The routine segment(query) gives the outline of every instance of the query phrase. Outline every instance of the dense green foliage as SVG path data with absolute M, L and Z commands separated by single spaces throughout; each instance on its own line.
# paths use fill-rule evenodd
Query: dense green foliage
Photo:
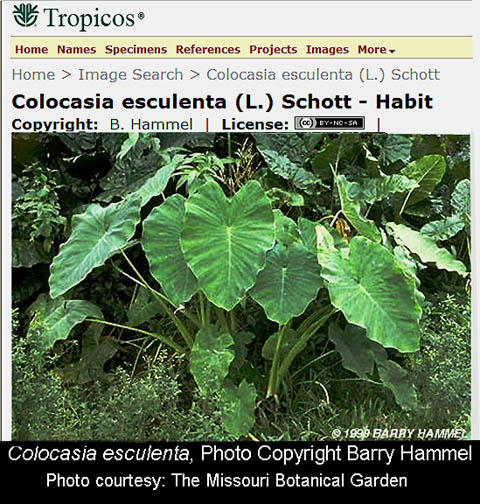
M 461 366 L 448 378 L 461 390 L 457 407 L 450 404 L 445 424 L 465 426 L 469 413 L 469 317 L 465 315 L 469 300 L 470 239 L 469 138 L 464 136 L 358 134 L 218 135 L 93 135 L 18 136 L 14 138 L 13 228 L 14 305 L 28 314 L 19 320 L 14 335 L 14 423 L 17 437 L 32 439 L 42 435 L 29 422 L 28 404 L 34 394 L 45 397 L 45 417 L 53 415 L 58 401 L 72 405 L 58 409 L 66 413 L 64 433 L 52 432 L 51 437 L 76 438 L 74 410 L 86 439 L 237 439 L 247 435 L 272 439 L 283 437 L 265 428 L 269 421 L 283 424 L 287 439 L 294 439 L 298 399 L 316 389 L 308 407 L 316 407 L 317 427 L 312 439 L 328 438 L 331 422 L 349 408 L 340 396 L 347 383 L 352 413 L 376 396 L 398 415 L 426 426 L 440 399 L 429 396 L 438 384 L 428 382 L 432 356 L 453 342 L 443 338 L 441 325 L 424 326 L 433 305 L 461 315 L 461 323 L 448 327 L 462 349 Z M 35 191 L 39 172 L 46 192 Z M 313 385 L 305 389 L 299 378 Z

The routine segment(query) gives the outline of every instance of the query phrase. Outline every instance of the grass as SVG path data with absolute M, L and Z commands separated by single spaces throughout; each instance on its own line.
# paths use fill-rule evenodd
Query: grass
M 468 300 L 446 294 L 442 299 L 431 299 L 426 305 L 422 322 L 422 343 L 420 351 L 410 358 L 395 356 L 408 371 L 417 391 L 419 407 L 414 411 L 403 411 L 396 403 L 390 390 L 379 384 L 360 380 L 342 367 L 340 356 L 320 338 L 298 357 L 291 374 L 284 382 L 278 403 L 273 400 L 259 402 L 252 437 L 266 441 L 318 441 L 334 439 L 356 439 L 364 433 L 389 432 L 393 429 L 413 429 L 417 434 L 420 429 L 469 429 L 470 405 L 470 306 Z M 13 379 L 13 439 L 23 440 L 200 441 L 223 441 L 231 439 L 222 427 L 219 403 L 215 397 L 207 399 L 199 396 L 186 369 L 186 361 L 169 358 L 163 350 L 156 347 L 150 352 L 143 351 L 129 368 L 116 365 L 101 379 L 81 385 L 65 383 L 56 372 L 56 359 L 44 354 L 29 337 L 18 337 L 18 313 L 14 312 Z M 311 358 L 320 351 L 329 352 L 320 361 Z M 339 428 L 340 438 L 333 435 Z

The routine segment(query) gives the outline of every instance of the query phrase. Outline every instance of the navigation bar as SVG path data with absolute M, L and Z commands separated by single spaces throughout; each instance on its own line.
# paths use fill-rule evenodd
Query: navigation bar
M 98 59 L 102 58 L 115 59 L 211 59 L 259 59 L 263 58 L 296 59 L 363 59 L 367 58 L 380 59 L 469 59 L 473 58 L 472 37 L 416 37 L 404 36 L 402 37 L 153 37 L 11 37 L 11 59 L 42 59 L 46 58 L 71 59 Z

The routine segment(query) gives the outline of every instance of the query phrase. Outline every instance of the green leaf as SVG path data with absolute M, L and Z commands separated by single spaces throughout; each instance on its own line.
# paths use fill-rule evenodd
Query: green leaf
M 236 438 L 247 435 L 254 424 L 255 418 L 256 396 L 256 390 L 254 385 L 249 383 L 244 379 L 237 388 L 234 384 L 229 383 L 223 388 L 220 398 L 222 402 L 222 418 L 223 424 L 227 431 Z
M 294 162 L 297 159 L 307 159 L 310 155 L 318 146 L 326 135 L 321 133 L 308 133 L 303 132 L 299 133 L 295 133 L 277 134 L 273 135 L 269 133 L 252 133 L 257 149 L 262 153 L 264 150 L 275 151 L 279 154 L 287 157 Z
M 410 154 L 413 143 L 413 140 L 408 135 L 382 134 L 373 136 L 373 140 L 376 145 L 380 147 L 380 153 L 378 157 L 379 161 L 384 165 L 392 164 L 398 161 L 402 161 L 403 162 L 410 159 Z
M 446 142 L 444 135 L 430 134 L 422 134 L 418 135 L 413 135 L 413 143 L 412 147 L 411 152 L 412 159 L 417 159 L 430 154 L 439 154 L 446 155 L 447 150 L 446 147 L 447 140 Z
M 230 200 L 225 196 L 220 186 L 214 182 L 206 182 L 187 200 L 184 227 L 181 235 L 180 244 L 188 265 L 198 279 L 199 285 L 211 303 L 230 311 L 243 297 L 248 289 L 254 285 L 257 274 L 265 265 L 266 251 L 272 247 L 275 239 L 274 218 L 270 203 L 258 182 L 249 180 Z
M 458 182 L 452 194 L 451 199 L 451 204 L 453 209 L 456 214 L 462 215 L 466 215 L 470 216 L 471 209 L 471 205 L 470 182 L 467 178 Z
M 202 394 L 207 395 L 214 391 L 220 391 L 228 373 L 230 364 L 234 359 L 235 356 L 232 348 L 234 341 L 230 334 L 226 333 L 219 333 L 215 327 L 211 326 L 205 326 L 200 329 L 196 336 L 190 357 L 190 369 L 199 388 Z
M 316 224 L 315 228 L 316 242 L 315 251 L 318 260 L 318 254 L 324 254 L 334 252 L 339 252 L 345 256 L 348 259 L 349 244 L 347 239 L 341 236 L 335 228 L 328 227 L 321 224 Z
M 161 168 L 138 189 L 129 195 L 129 199 L 140 199 L 142 207 L 153 197 L 161 195 L 165 189 L 172 175 L 184 161 L 184 156 L 180 155 L 176 155 L 170 162 Z
M 166 150 L 159 151 L 155 146 L 159 139 L 146 135 L 141 137 L 133 150 L 121 159 L 118 159 L 117 154 L 120 148 L 117 135 L 102 136 L 103 146 L 106 151 L 110 152 L 113 164 L 112 168 L 100 181 L 100 185 L 104 191 L 96 197 L 97 201 L 110 202 L 115 198 L 136 197 L 140 197 L 142 206 L 152 197 L 159 195 L 163 192 L 173 172 L 185 162 L 185 156 L 173 153 Z
M 301 166 L 296 163 L 291 161 L 287 156 L 281 155 L 275 151 L 265 149 L 260 151 L 264 157 L 268 167 L 271 172 L 290 182 L 299 189 L 306 191 L 311 191 L 318 180 L 314 175 L 306 170 Z
M 313 299 L 315 299 L 322 284 L 320 276 L 320 269 L 314 255 L 300 245 L 295 245 L 288 247 L 277 245 L 267 254 L 267 261 L 264 269 L 259 273 L 256 284 L 249 292 L 250 296 L 263 307 L 268 318 L 283 325 L 292 318 L 301 315 Z
M 413 386 L 408 378 L 408 373 L 400 365 L 393 361 L 385 359 L 384 361 L 377 360 L 377 367 L 379 375 L 384 384 L 391 390 L 395 397 L 397 403 L 403 408 L 413 410 L 417 409 L 417 395 Z
M 287 205 L 293 207 L 300 207 L 305 205 L 304 197 L 300 194 L 292 191 L 288 191 L 275 187 L 268 190 L 266 194 L 271 200 L 273 204 L 278 206 Z
M 308 238 L 308 247 L 315 255 L 321 252 L 336 251 L 334 250 L 345 252 L 348 256 L 348 239 L 340 235 L 337 229 L 318 223 L 314 225 L 314 231 L 315 235 Z M 304 237 L 305 235 L 302 229 L 302 238 L 306 244 Z M 316 242 L 312 244 L 314 236 Z M 311 231 L 309 228 L 309 234 Z
M 149 263 L 152 276 L 159 282 L 168 298 L 177 306 L 190 300 L 198 289 L 198 283 L 186 261 L 180 245 L 180 238 L 183 227 L 185 211 L 185 198 L 178 193 L 166 199 L 164 203 L 152 211 L 143 224 L 143 231 L 141 243 Z
M 134 148 L 137 143 L 138 139 L 139 139 L 140 133 L 131 132 L 133 133 L 128 133 L 128 137 L 123 142 L 120 150 L 117 154 L 117 159 L 122 159 L 130 150 Z
M 330 340 L 334 343 L 336 351 L 340 353 L 343 367 L 348 370 L 353 372 L 362 378 L 367 378 L 374 372 L 375 358 L 374 350 L 379 344 L 367 338 L 364 329 L 350 324 L 347 324 L 344 330 L 336 323 L 332 322 L 329 326 L 328 332 Z
M 329 327 L 329 337 L 342 357 L 342 363 L 345 368 L 353 372 L 363 379 L 368 379 L 376 368 L 382 381 L 393 393 L 398 404 L 406 409 L 415 409 L 417 405 L 416 391 L 408 379 L 407 372 L 395 362 L 388 359 L 388 354 L 382 346 L 366 337 L 363 328 L 348 324 L 343 331 L 337 323 L 331 323 Z
M 342 212 L 351 225 L 362 235 L 375 242 L 381 242 L 381 234 L 373 222 L 363 217 L 360 202 L 351 199 L 348 193 L 350 184 L 343 174 L 336 177 L 336 183 L 340 197 Z
M 405 199 L 403 204 L 403 208 L 413 205 L 429 197 L 432 192 L 440 182 L 445 174 L 446 166 L 445 158 L 437 154 L 425 156 L 412 162 L 401 170 L 401 174 L 416 182 L 417 187 L 410 190 Z
M 72 219 L 72 232 L 69 240 L 60 246 L 58 255 L 53 259 L 50 270 L 50 276 L 49 280 L 51 297 L 56 298 L 84 280 L 92 270 L 102 265 L 111 257 L 122 249 L 133 236 L 137 225 L 140 220 L 140 206 L 137 200 L 129 199 L 124 202 L 112 204 L 105 208 L 96 204 L 90 205 L 82 215 L 74 215 Z
M 293 220 L 287 217 L 279 210 L 274 210 L 275 236 L 278 243 L 285 245 L 289 245 L 296 242 L 300 242 L 299 232 L 295 223 Z
M 422 262 L 427 263 L 434 263 L 440 269 L 444 269 L 448 271 L 455 272 L 463 276 L 467 275 L 466 267 L 463 263 L 457 260 L 444 248 L 439 248 L 435 242 L 430 238 L 402 224 L 388 223 L 386 228 L 393 236 L 397 244 L 404 246 L 419 257 Z
M 88 317 L 99 319 L 103 319 L 103 315 L 100 309 L 92 303 L 82 300 L 69 300 L 67 301 L 62 298 L 58 298 L 51 300 L 46 296 L 42 296 L 36 303 L 33 309 L 34 317 L 29 327 L 29 331 L 37 331 L 41 339 L 41 343 L 46 349 L 50 349 L 59 340 L 64 340 L 68 338 L 73 328 L 84 321 Z
M 323 179 L 332 179 L 332 168 L 337 167 L 340 162 L 346 160 L 349 162 L 356 157 L 358 153 L 362 148 L 362 140 L 360 135 L 356 133 L 340 133 L 339 136 L 332 140 L 328 137 L 321 148 L 316 152 L 312 158 L 312 167 L 315 174 Z
M 348 197 L 353 200 L 364 201 L 370 203 L 374 203 L 383 200 L 388 196 L 395 193 L 402 193 L 412 189 L 418 186 L 416 182 L 403 175 L 396 174 L 392 175 L 386 175 L 368 179 L 361 184 L 357 182 L 350 182 L 348 188 Z
M 297 341 L 298 339 L 296 331 L 290 328 L 286 328 L 283 335 L 280 351 L 280 361 L 284 358 Z M 273 360 L 276 350 L 279 333 L 278 331 L 269 336 L 264 344 L 262 348 L 262 357 L 266 360 Z
M 301 241 L 305 248 L 313 254 L 316 255 L 317 251 L 317 241 L 316 226 L 317 224 L 305 218 L 301 217 L 298 220 L 298 230 L 300 235 Z
M 458 216 L 466 226 L 466 230 L 469 234 L 470 230 L 471 212 L 471 207 L 470 180 L 466 179 L 459 181 L 452 194 L 450 202 L 456 216 Z
M 435 241 L 447 240 L 455 235 L 459 232 L 467 227 L 466 231 L 469 232 L 470 220 L 470 180 L 464 179 L 457 184 L 451 196 L 450 203 L 454 214 L 442 219 L 430 222 L 425 225 L 421 228 L 421 233 Z
M 29 240 L 12 239 L 12 268 L 29 268 L 40 263 L 48 263 L 50 259 L 50 256 L 38 242 L 33 242 Z
M 423 226 L 420 231 L 422 235 L 426 236 L 435 241 L 440 241 L 447 240 L 455 235 L 465 227 L 465 222 L 462 220 L 460 215 L 455 214 L 440 220 L 432 221 Z
M 160 312 L 160 306 L 149 290 L 147 288 L 140 286 L 137 291 L 133 303 L 129 306 L 128 313 L 128 323 L 130 326 L 137 327 L 150 320 Z
M 82 385 L 94 381 L 106 379 L 106 374 L 104 370 L 105 365 L 117 352 L 117 347 L 111 340 L 107 339 L 99 340 L 99 337 L 102 331 L 103 326 L 99 324 L 91 324 L 86 330 L 81 340 L 81 355 L 80 360 L 74 363 L 70 364 L 59 370 L 67 382 Z
M 326 281 L 332 304 L 342 311 L 348 321 L 366 329 L 367 337 L 386 347 L 392 347 L 404 352 L 416 351 L 419 346 L 420 333 L 419 324 L 421 308 L 417 301 L 415 281 L 406 275 L 395 258 L 385 247 L 361 237 L 353 237 L 347 255 L 339 251 L 328 249 L 319 249 L 318 260 L 322 268 L 321 275 Z
M 425 299 L 424 295 L 419 289 L 421 284 L 420 280 L 417 275 L 420 264 L 411 256 L 409 251 L 404 247 L 400 246 L 396 246 L 393 250 L 394 256 L 407 277 L 411 278 L 414 282 L 416 287 L 415 292 L 417 299 L 418 304 L 422 307 Z
M 234 351 L 235 357 L 230 366 L 229 371 L 230 376 L 235 373 L 240 374 L 243 367 L 249 364 L 247 360 L 247 346 L 255 339 L 255 335 L 253 333 L 247 332 L 242 331 L 242 332 L 233 333 L 232 336 L 234 340 Z
M 99 133 L 81 132 L 77 133 L 63 133 L 53 134 L 57 137 L 76 155 L 81 154 L 86 151 L 90 151 L 95 149 L 97 141 L 99 137 Z

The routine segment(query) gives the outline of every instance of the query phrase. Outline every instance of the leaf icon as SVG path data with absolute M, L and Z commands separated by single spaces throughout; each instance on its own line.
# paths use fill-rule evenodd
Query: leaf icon
M 33 6 L 29 3 L 26 4 L 22 3 L 22 4 L 14 6 L 14 10 L 13 13 L 15 21 L 21 26 L 26 27 L 32 26 L 36 22 L 38 15 L 38 6 Z

